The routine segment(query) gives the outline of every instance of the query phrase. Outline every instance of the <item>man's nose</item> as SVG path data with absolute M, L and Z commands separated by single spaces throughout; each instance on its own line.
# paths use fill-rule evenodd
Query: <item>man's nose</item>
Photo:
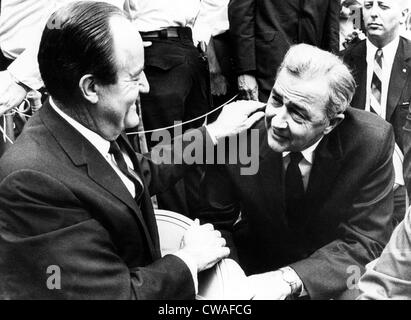
M 372 6 L 370 10 L 370 15 L 373 17 L 377 17 L 379 13 L 379 9 L 378 4 L 377 2 L 373 2 Z
M 148 81 L 144 72 L 142 72 L 141 75 L 139 87 L 139 92 L 142 93 L 148 93 L 150 89 L 150 87 Z
M 287 119 L 288 121 L 288 115 L 287 110 L 285 106 L 280 107 L 282 108 L 277 108 L 275 114 L 271 120 L 271 125 L 276 128 L 280 129 L 284 129 L 287 128 L 288 124 Z

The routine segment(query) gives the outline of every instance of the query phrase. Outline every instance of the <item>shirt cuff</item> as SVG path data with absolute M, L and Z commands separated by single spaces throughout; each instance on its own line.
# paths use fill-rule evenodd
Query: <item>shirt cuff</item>
M 206 125 L 205 126 L 206 130 L 211 139 L 213 144 L 216 145 L 217 145 L 218 141 L 216 137 L 216 135 L 213 131 L 212 127 L 210 127 Z
M 181 259 L 186 264 L 190 271 L 193 279 L 194 287 L 195 291 L 195 295 L 199 294 L 198 293 L 198 276 L 197 278 L 198 270 L 197 265 L 195 261 L 193 261 L 192 257 L 191 257 L 183 251 L 181 250 L 180 250 L 172 254 L 174 255 Z
M 288 266 L 280 269 L 283 270 L 281 271 L 288 273 L 288 276 L 286 277 L 293 279 L 293 280 L 296 284 L 297 291 L 292 293 L 294 296 L 299 298 L 301 297 L 308 296 L 308 292 L 305 290 L 304 285 L 301 279 L 295 271 L 294 269 Z

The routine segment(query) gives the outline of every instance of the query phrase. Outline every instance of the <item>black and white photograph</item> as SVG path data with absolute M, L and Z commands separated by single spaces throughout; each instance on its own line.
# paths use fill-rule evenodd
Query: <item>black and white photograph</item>
M 259 301 L 292 300 L 411 300 L 411 0 L 0 0 L 0 300 L 149 300 L 153 319 L 213 318 L 221 314 L 239 319 L 261 314 Z

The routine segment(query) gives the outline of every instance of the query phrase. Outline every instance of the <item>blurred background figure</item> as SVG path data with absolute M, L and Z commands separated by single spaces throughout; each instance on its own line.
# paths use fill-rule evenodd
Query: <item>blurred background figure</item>
M 21 117 L 12 109 L 21 105 L 31 112 L 31 109 L 27 109 L 28 105 L 21 103 L 29 91 L 42 88 L 42 82 L 38 73 L 29 71 L 33 68 L 28 60 L 30 56 L 30 52 L 24 53 L 26 48 L 30 47 L 38 40 L 44 26 L 44 22 L 50 12 L 46 9 L 49 5 L 46 0 L 1 0 L 0 27 L 0 126 L 2 131 L 0 142 L 0 156 L 4 153 L 5 149 L 9 147 L 14 139 L 20 132 L 24 123 L 24 117 Z M 38 91 L 33 97 L 37 100 L 34 101 L 30 98 L 33 104 L 39 104 Z M 13 61 L 18 58 L 22 61 L 27 61 L 22 64 L 13 64 Z
M 216 27 L 208 47 L 207 54 L 209 65 L 212 102 L 213 108 L 217 107 L 229 100 L 238 93 L 237 84 L 237 78 L 235 74 L 233 57 L 234 57 L 232 42 L 230 38 L 228 14 L 228 8 L 229 0 L 220 0 L 224 4 L 214 16 L 210 15 L 210 25 Z M 212 114 L 207 118 L 210 121 L 217 118 L 219 111 Z
M 227 20 L 219 18 L 228 5 L 223 1 L 217 0 L 180 0 L 176 1 L 162 0 L 141 0 L 137 1 L 125 1 L 128 5 L 125 9 L 138 29 L 144 41 L 152 43 L 145 50 L 145 71 L 150 87 L 150 92 L 141 96 L 142 117 L 145 130 L 156 130 L 173 125 L 177 122 L 189 121 L 207 113 L 210 109 L 211 100 L 210 93 L 210 81 L 207 57 L 207 48 L 211 37 L 221 33 L 228 29 Z M 189 216 L 190 209 L 198 203 L 198 194 L 197 190 L 202 173 L 199 168 L 194 168 L 172 188 L 162 194 L 157 195 L 158 208 L 175 211 Z M 202 118 L 183 127 L 183 131 L 201 125 L 206 119 Z M 149 150 L 158 143 L 150 132 L 146 136 Z M 168 133 L 173 137 L 175 132 L 171 128 Z M 157 134 L 163 135 L 164 131 Z
M 339 52 L 339 19 L 341 4 L 339 0 L 309 0 L 305 1 L 295 0 L 230 0 L 228 10 L 230 25 L 230 32 L 232 37 L 235 56 L 236 70 L 238 77 L 238 87 L 245 99 L 258 100 L 266 102 L 274 83 L 276 72 L 291 44 L 306 43 L 328 51 Z
M 409 12 L 407 17 L 403 26 L 403 35 L 408 38 L 411 39 L 411 10 L 410 12 L 411 6 L 411 2 L 409 5 Z
M 344 49 L 353 42 L 361 40 L 365 38 L 363 31 L 362 16 L 361 8 L 362 4 L 362 0 L 341 0 L 340 23 L 340 50 Z
M 411 66 L 410 61 L 411 41 L 401 36 L 402 25 L 408 13 L 407 5 L 409 4 L 409 0 L 365 0 L 363 4 L 363 16 L 367 39 L 354 44 L 342 53 L 344 60 L 352 69 L 357 85 L 357 89 L 351 104 L 355 108 L 364 109 L 378 115 L 392 124 L 395 133 L 396 145 L 393 160 L 395 171 L 395 204 L 394 223 L 398 224 L 404 217 L 406 209 L 406 192 L 403 175 L 403 154 L 408 142 L 404 138 L 403 128 L 407 117 L 411 96 Z

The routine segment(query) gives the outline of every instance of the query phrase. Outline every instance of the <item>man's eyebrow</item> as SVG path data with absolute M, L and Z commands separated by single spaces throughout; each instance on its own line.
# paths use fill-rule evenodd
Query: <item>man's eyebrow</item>
M 271 94 L 273 97 L 274 98 L 279 99 L 277 100 L 281 100 L 283 99 L 281 95 L 273 88 L 271 92 Z
M 309 113 L 307 109 L 303 106 L 293 103 L 295 102 L 289 101 L 286 104 L 286 106 L 287 108 L 291 108 L 298 111 L 299 112 L 308 117 L 309 117 Z

